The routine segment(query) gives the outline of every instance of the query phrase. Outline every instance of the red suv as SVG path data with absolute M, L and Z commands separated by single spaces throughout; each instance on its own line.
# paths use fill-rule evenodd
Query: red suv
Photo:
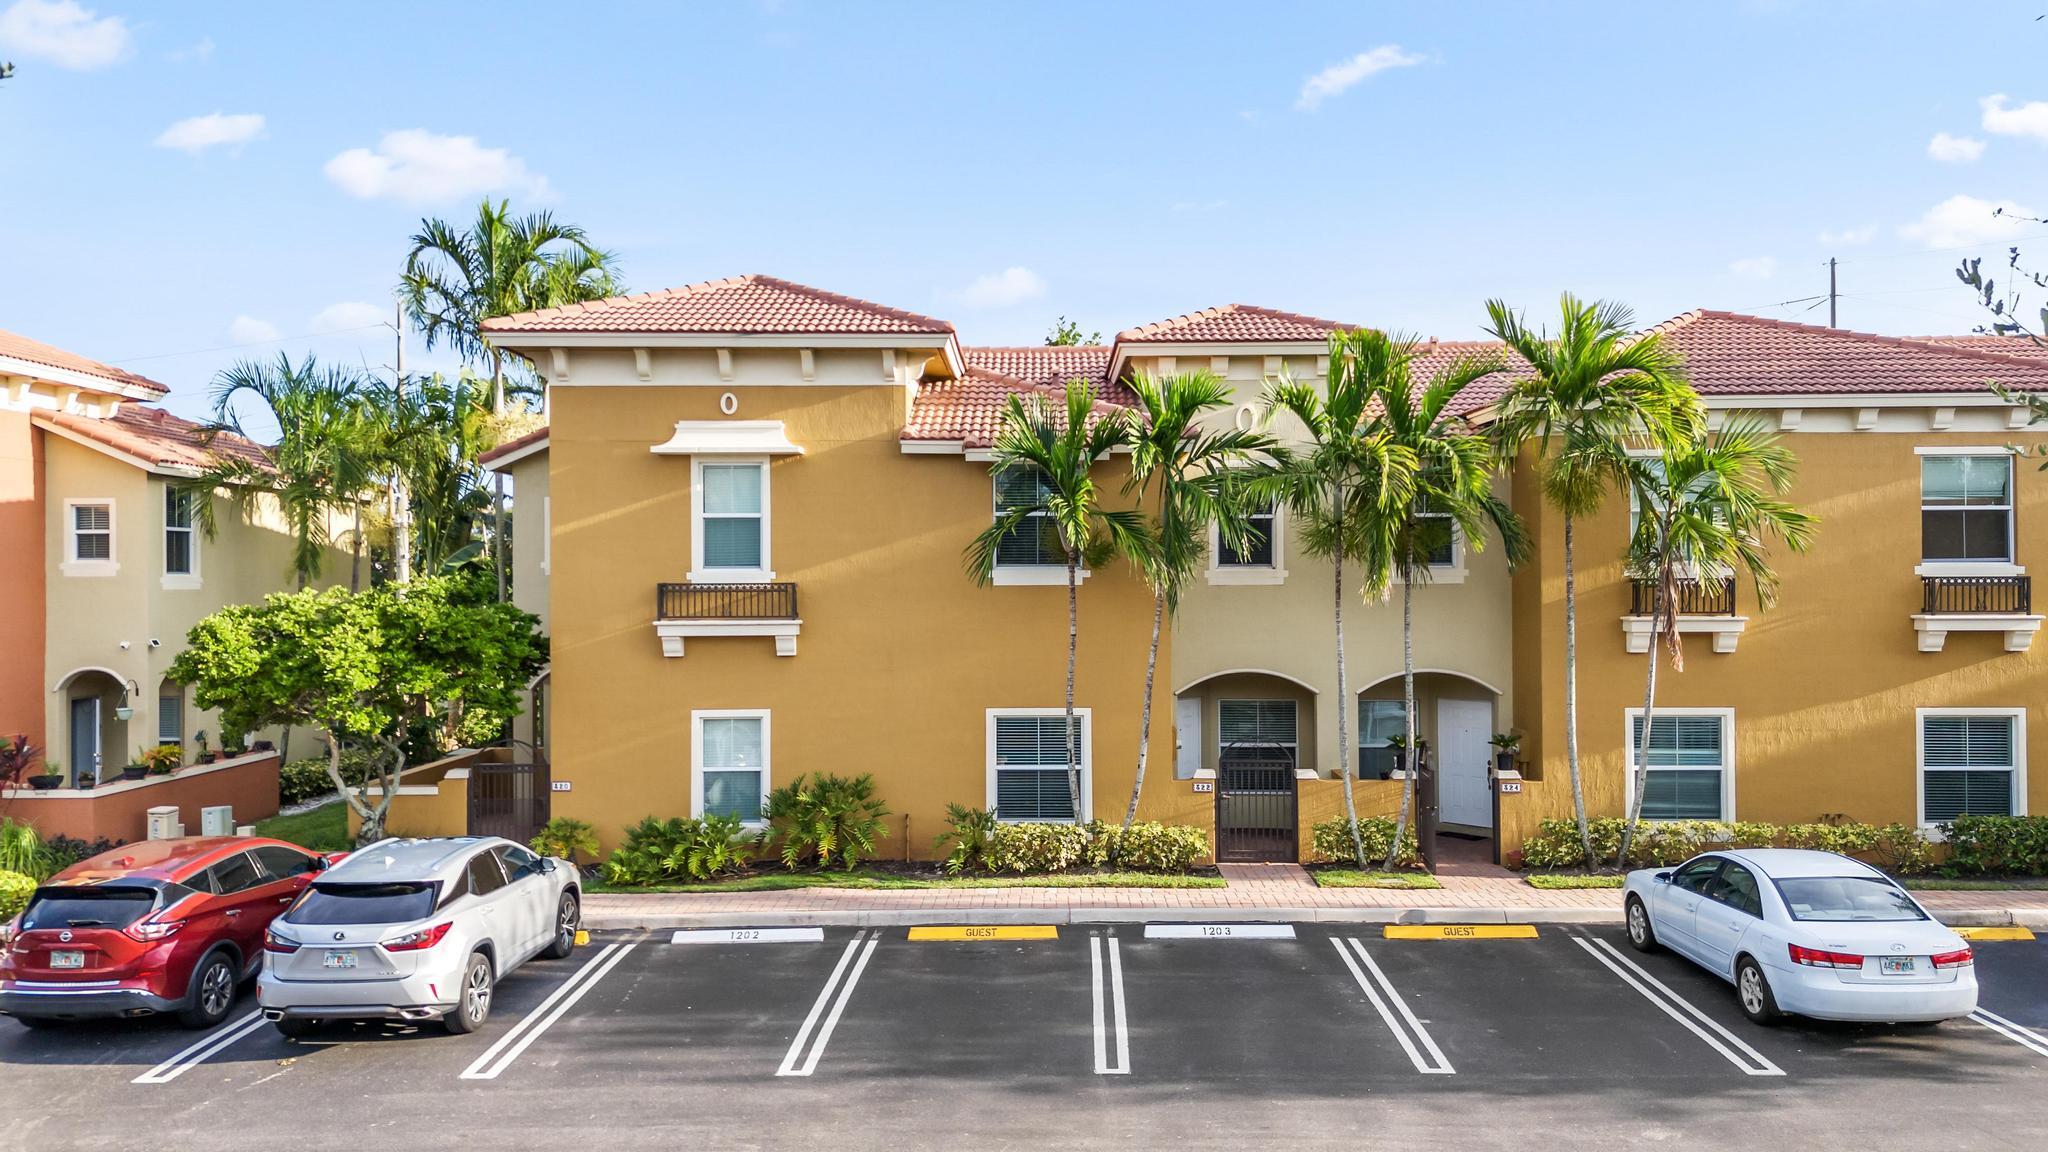
M 72 865 L 38 887 L 17 919 L 0 932 L 0 1011 L 34 1028 L 65 1020 L 174 1013 L 186 1027 L 203 1028 L 219 1023 L 232 1007 L 238 986 L 258 972 L 266 928 L 328 863 L 326 858 L 281 841 L 262 838 L 211 837 L 147 841 L 126 845 Z

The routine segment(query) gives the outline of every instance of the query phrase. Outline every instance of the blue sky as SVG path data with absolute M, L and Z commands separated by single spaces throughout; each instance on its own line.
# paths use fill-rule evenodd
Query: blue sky
M 2030 5 L 1642 4 L 848 4 L 146 4 L 115 0 L 0 0 L 0 58 L 18 65 L 0 97 L 0 325 L 171 383 L 173 411 L 200 416 L 209 378 L 235 357 L 310 350 L 376 367 L 390 362 L 390 332 L 376 328 L 421 215 L 466 219 L 486 193 L 553 210 L 619 253 L 634 291 L 760 271 L 953 319 L 967 343 L 1036 343 L 1059 313 L 1104 332 L 1234 300 L 1448 338 L 1476 337 L 1489 295 L 1546 315 L 1560 289 L 1625 300 L 1648 322 L 1700 305 L 1825 322 L 1825 308 L 1775 304 L 1825 291 L 1827 256 L 1841 258 L 1843 326 L 1896 334 L 1966 331 L 1981 319 L 1949 272 L 1958 256 L 2048 232 L 2048 225 L 1999 225 L 1991 204 L 2048 211 L 2048 25 Z

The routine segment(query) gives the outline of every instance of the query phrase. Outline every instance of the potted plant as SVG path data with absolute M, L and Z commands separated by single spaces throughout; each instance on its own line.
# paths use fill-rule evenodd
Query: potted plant
M 227 736 L 223 735 L 223 753 L 228 758 L 236 758 L 245 754 L 246 750 L 245 736 L 241 735 Z
M 28 740 L 25 734 L 19 734 L 10 739 L 0 736 L 0 784 L 17 785 L 27 778 L 28 771 L 33 765 L 38 751 Z
M 204 765 L 214 763 L 218 755 L 210 749 L 206 733 L 203 729 L 195 732 L 195 740 L 198 750 L 195 760 L 197 764 Z
M 1514 768 L 1518 747 L 1522 737 L 1518 732 L 1495 733 L 1489 742 L 1495 749 L 1495 766 L 1497 771 L 1508 771 Z
M 137 759 L 144 767 L 146 774 L 156 776 L 169 776 L 183 766 L 183 751 L 181 746 L 174 744 L 159 744 L 153 748 L 139 749 Z
M 60 763 L 55 761 L 45 761 L 43 773 L 28 776 L 27 781 L 31 788 L 38 791 L 54 790 L 62 785 L 64 779 Z
M 265 739 L 256 741 L 251 749 L 256 752 L 268 752 L 275 751 L 275 743 L 269 740 Z
M 88 790 L 96 787 L 97 781 L 96 774 L 89 772 L 81 772 L 76 776 L 75 787 Z

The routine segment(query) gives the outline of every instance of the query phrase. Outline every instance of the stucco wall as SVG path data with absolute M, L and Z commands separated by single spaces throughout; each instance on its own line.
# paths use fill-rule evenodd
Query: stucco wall
M 274 816 L 278 809 L 279 758 L 274 754 L 251 754 L 237 759 L 188 768 L 175 775 L 105 785 L 94 790 L 0 791 L 0 805 L 10 817 L 35 825 L 44 838 L 62 835 L 89 841 L 104 838 L 121 843 L 146 837 L 148 808 L 175 805 L 188 835 L 200 835 L 204 807 L 230 805 L 236 825 L 248 824 Z
M 4 580 L 0 580 L 0 735 L 10 739 L 23 734 L 36 747 L 46 747 L 43 670 L 45 638 L 44 597 L 44 516 L 39 439 L 26 412 L 0 408 L 0 548 L 7 556 Z

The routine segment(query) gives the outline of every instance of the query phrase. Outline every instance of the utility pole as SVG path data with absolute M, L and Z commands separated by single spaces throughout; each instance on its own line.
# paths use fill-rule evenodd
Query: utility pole
M 1828 295 L 1829 307 L 1829 328 L 1837 327 L 1837 316 L 1836 259 L 1831 257 L 1829 261 L 1829 291 Z
M 390 477 L 388 495 L 393 521 L 396 579 L 401 584 L 409 583 L 411 576 L 411 549 L 409 495 L 404 490 L 401 480 L 401 469 L 394 466 Z M 404 401 L 405 378 L 403 365 L 404 343 L 404 318 L 402 302 L 395 302 L 393 327 L 395 336 L 395 396 L 401 407 Z

